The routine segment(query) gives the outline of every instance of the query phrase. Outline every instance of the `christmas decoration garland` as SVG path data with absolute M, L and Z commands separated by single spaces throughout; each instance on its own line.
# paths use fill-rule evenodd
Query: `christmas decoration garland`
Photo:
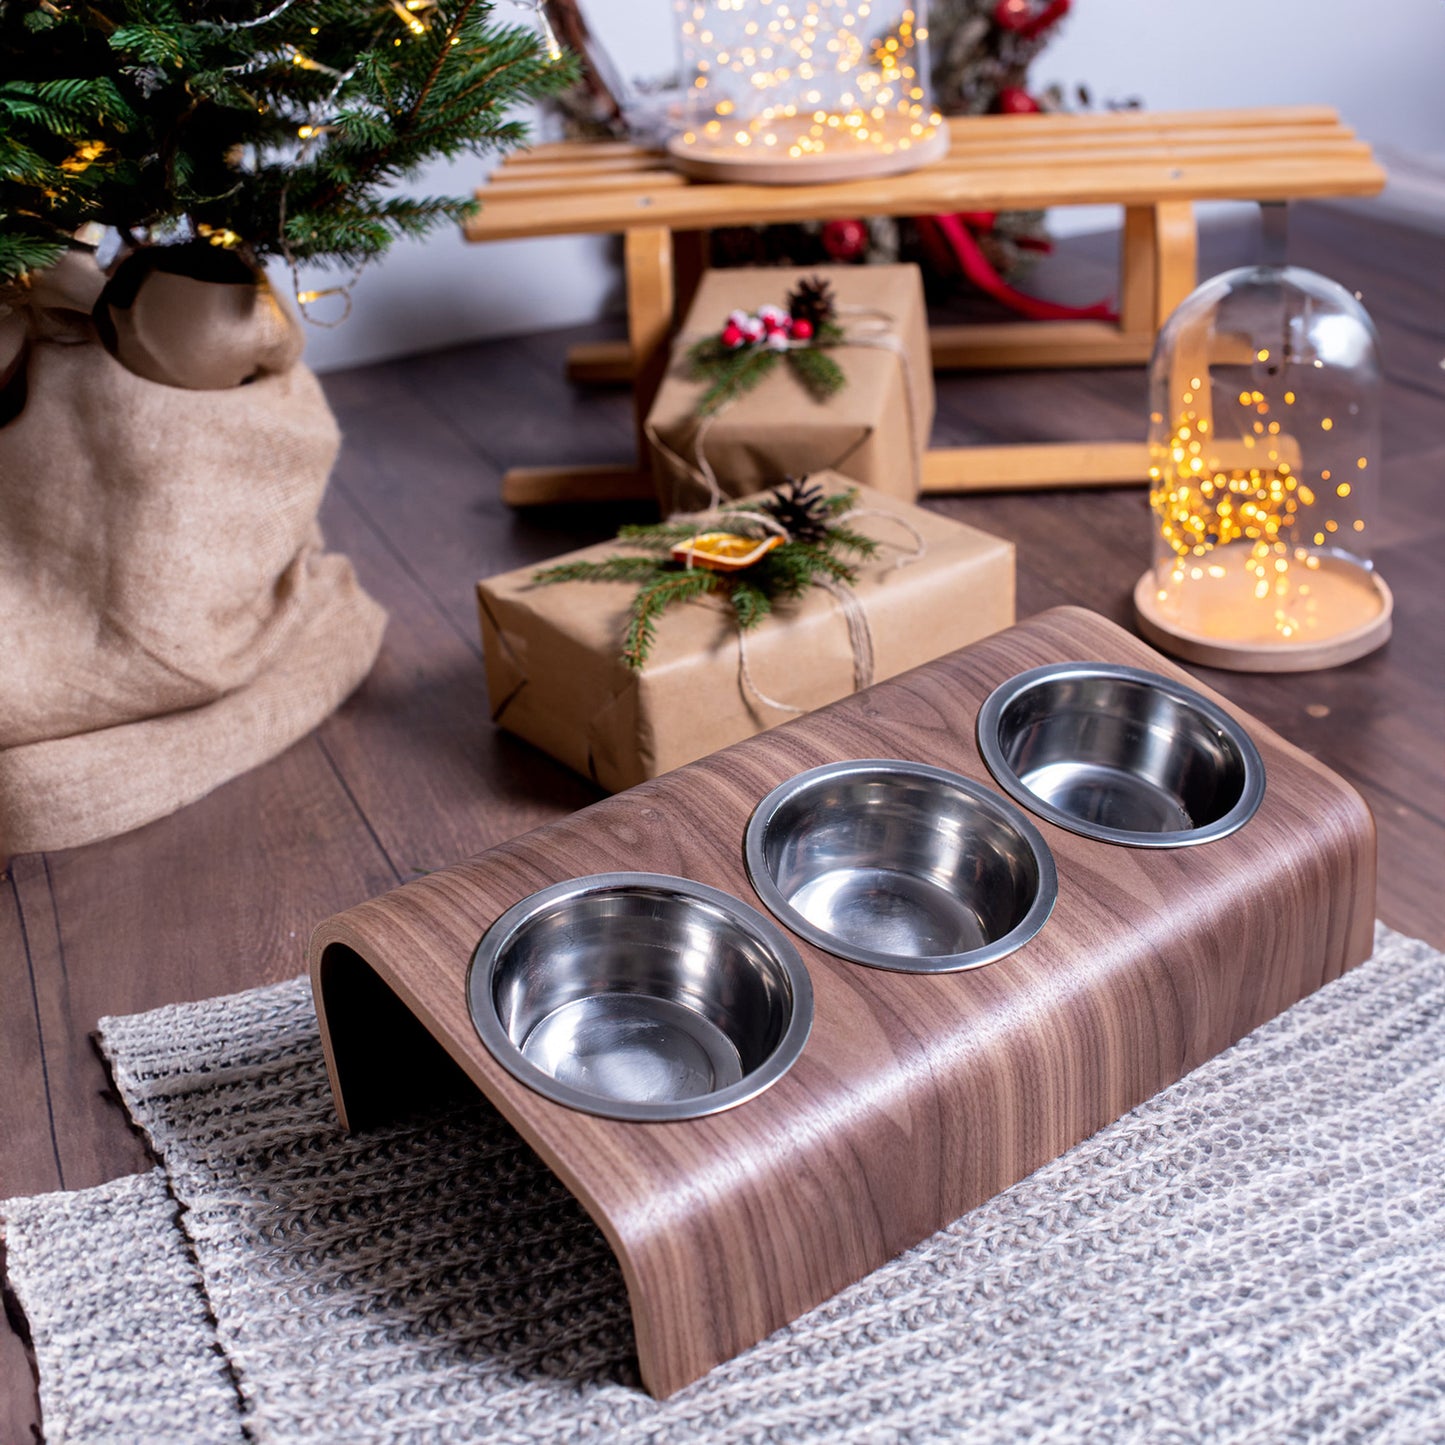
M 826 351 L 844 340 L 830 286 L 818 276 L 804 281 L 789 295 L 787 309 L 765 304 L 754 314 L 735 309 L 719 332 L 693 345 L 687 353 L 688 378 L 708 382 L 697 406 L 698 416 L 711 415 L 757 387 L 784 357 L 796 377 L 813 398 L 821 402 L 836 394 L 847 383 L 843 370 Z
M 622 527 L 616 540 L 646 554 L 564 563 L 538 571 L 532 578 L 537 585 L 586 580 L 636 582 L 639 589 L 631 604 L 622 653 L 623 662 L 636 671 L 644 667 L 656 638 L 656 621 L 670 606 L 713 594 L 729 602 L 739 629 L 750 630 L 770 614 L 776 601 L 800 596 L 813 585 L 854 583 L 858 567 L 848 557 L 864 560 L 876 554 L 878 543 L 845 525 L 844 516 L 855 505 L 856 489 L 825 496 L 818 485 L 798 477 L 765 498 L 732 504 L 707 515 L 743 530 L 699 530 L 697 518 Z

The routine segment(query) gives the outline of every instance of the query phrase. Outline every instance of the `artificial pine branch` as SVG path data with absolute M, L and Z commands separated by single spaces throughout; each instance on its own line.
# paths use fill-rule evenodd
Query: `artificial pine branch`
M 657 571 L 657 562 L 649 557 L 633 557 L 618 556 L 596 561 L 579 561 L 559 564 L 539 571 L 533 577 L 534 583 L 543 584 L 572 581 L 629 581 L 650 579 Z
M 719 590 L 721 574 L 698 568 L 660 572 L 655 580 L 640 590 L 631 607 L 622 656 L 627 665 L 635 670 L 641 670 L 655 641 L 655 622 L 668 607 Z
M 685 522 L 666 522 L 650 524 L 626 524 L 619 528 L 617 535 L 618 540 L 635 546 L 664 551 L 679 542 L 686 541 L 698 534 L 697 525 Z
M 788 583 L 790 595 L 796 595 L 807 588 L 818 574 L 826 574 L 839 581 L 850 583 L 857 578 L 856 568 L 836 557 L 825 547 L 802 542 L 791 544 L 790 551 L 796 551 L 796 560 L 790 559 Z M 783 549 L 775 549 L 773 556 Z
M 704 565 L 686 566 L 665 555 L 675 544 L 699 537 L 698 524 L 679 521 L 623 526 L 617 540 L 627 546 L 646 549 L 650 554 L 561 563 L 534 573 L 533 581 L 540 584 L 580 581 L 623 581 L 641 583 L 631 606 L 622 655 L 629 668 L 642 669 L 654 644 L 657 619 L 672 605 L 709 594 L 726 595 L 740 628 L 753 628 L 771 613 L 775 600 L 800 596 L 825 577 L 850 585 L 857 578 L 857 567 L 840 553 L 870 558 L 878 550 L 878 543 L 835 521 L 816 534 L 809 529 L 807 539 L 793 534 L 744 569 L 717 571 Z M 777 517 L 802 500 L 807 510 L 837 518 L 857 501 L 855 488 L 824 498 L 805 478 L 793 481 L 782 495 L 731 504 L 722 510 L 735 514 L 741 525 L 750 525 L 750 515 Z
M 878 552 L 879 546 L 878 542 L 850 528 L 835 523 L 829 529 L 829 534 L 832 545 L 837 549 L 851 552 L 863 559 L 870 559 Z
M 844 387 L 846 379 L 842 368 L 826 351 L 815 345 L 792 349 L 786 353 L 790 367 L 804 388 L 815 401 L 824 402 Z
M 753 389 L 776 367 L 781 353 L 765 348 L 749 348 L 729 352 L 713 337 L 695 346 L 689 354 L 689 375 L 695 379 L 705 379 L 709 383 L 698 402 L 697 409 L 698 416 L 706 416 L 722 408 Z
M 732 584 L 730 600 L 739 628 L 745 630 L 755 627 L 765 619 L 773 610 L 772 598 L 765 589 L 744 578 L 739 578 Z
M 694 344 L 687 353 L 685 374 L 691 379 L 708 383 L 696 406 L 697 415 L 703 418 L 723 408 L 759 385 L 775 368 L 779 358 L 784 356 L 799 381 L 815 400 L 822 401 L 837 393 L 847 383 L 844 372 L 825 350 L 843 342 L 844 331 L 832 321 L 822 323 L 807 342 L 792 342 L 777 350 L 759 335 L 758 339 L 739 342 L 730 324 L 720 335 L 708 337 Z

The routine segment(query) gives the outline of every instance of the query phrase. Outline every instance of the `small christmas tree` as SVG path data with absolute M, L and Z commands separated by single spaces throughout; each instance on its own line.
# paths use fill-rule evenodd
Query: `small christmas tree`
M 402 238 L 463 218 L 476 203 L 465 198 L 398 195 L 395 184 L 434 158 L 515 145 L 525 134 L 508 107 L 559 90 L 574 74 L 548 32 L 495 23 L 487 0 L 0 0 L 0 240 L 0 282 L 46 266 L 89 224 L 116 227 L 133 243 L 201 239 L 248 256 L 360 265 Z

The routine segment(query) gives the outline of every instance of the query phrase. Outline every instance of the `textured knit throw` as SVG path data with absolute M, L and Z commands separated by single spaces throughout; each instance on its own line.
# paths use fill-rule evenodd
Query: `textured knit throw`
M 309 993 L 302 982 L 103 1023 L 104 1044 L 128 1107 L 164 1159 L 164 1173 L 4 1205 L 12 1282 L 31 1320 L 50 1441 L 781 1442 L 954 1442 L 1440 1441 L 1445 1438 L 1445 957 L 1381 928 L 1375 957 L 1045 1168 L 665 1403 L 638 1389 L 624 1287 L 599 1232 L 506 1125 L 485 1105 L 348 1140 L 335 1128 Z

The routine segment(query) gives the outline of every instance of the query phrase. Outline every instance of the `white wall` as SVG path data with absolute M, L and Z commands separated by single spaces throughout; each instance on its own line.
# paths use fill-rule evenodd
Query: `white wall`
M 1385 0 L 1370 7 L 1353 0 L 1075 0 L 1074 9 L 1030 73 L 1037 87 L 1058 80 L 1069 90 L 1082 80 L 1098 103 L 1136 96 L 1151 110 L 1308 103 L 1329 103 L 1380 151 L 1383 161 L 1401 163 L 1402 183 L 1391 188 L 1401 206 L 1432 204 L 1441 192 L 1410 180 L 1445 168 L 1445 5 L 1439 0 Z M 589 321 L 618 304 L 618 286 L 605 239 L 579 237 L 467 246 L 453 233 L 440 233 L 428 242 L 402 244 L 365 274 L 355 290 L 353 314 L 342 327 L 309 332 L 308 360 L 322 370 L 488 337 Z M 673 48 L 669 0 L 589 0 L 594 27 L 623 69 L 636 76 L 656 76 L 671 68 Z M 472 189 L 489 164 L 467 160 L 434 167 L 415 184 L 419 192 Z M 1094 211 L 1056 214 L 1054 226 L 1061 231 L 1104 222 Z

